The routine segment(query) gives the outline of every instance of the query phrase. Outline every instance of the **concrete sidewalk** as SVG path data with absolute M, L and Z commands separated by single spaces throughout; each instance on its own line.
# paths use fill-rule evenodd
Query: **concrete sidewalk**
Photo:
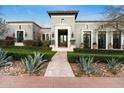
M 57 52 L 53 57 L 51 61 L 48 65 L 47 69 L 45 73 L 45 77 L 74 77 L 74 75 L 70 65 L 67 59 L 67 52 Z
M 124 78 L 121 78 L 117 77 L 119 78 L 104 77 L 100 78 L 102 77 L 83 77 L 79 78 L 73 77 L 49 77 L 33 76 L 27 76 L 23 77 L 19 76 L 0 76 L 0 87 L 3 88 L 124 88 Z

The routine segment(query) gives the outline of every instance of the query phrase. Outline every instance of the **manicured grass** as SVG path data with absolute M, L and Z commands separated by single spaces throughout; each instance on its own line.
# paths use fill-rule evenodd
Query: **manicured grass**
M 33 55 L 33 53 L 37 51 L 43 53 L 45 53 L 45 58 L 48 58 L 46 59 L 51 60 L 52 56 L 56 53 L 54 52 L 53 51 L 52 53 L 51 48 L 35 47 L 34 47 L 20 46 L 22 47 L 16 46 L 0 46 L 0 48 L 5 49 L 3 50 L 8 51 L 8 55 L 13 57 L 14 59 L 18 59 L 26 57 L 28 55 Z
M 100 50 L 86 49 L 80 49 L 76 48 L 75 50 L 74 48 L 74 52 L 68 52 L 68 56 L 67 54 L 69 62 L 78 62 L 79 57 L 82 56 L 94 56 L 94 60 L 96 61 L 101 60 L 99 61 L 105 62 L 105 59 L 109 57 L 118 57 L 122 59 L 120 60 L 124 60 L 124 51 L 120 50 Z

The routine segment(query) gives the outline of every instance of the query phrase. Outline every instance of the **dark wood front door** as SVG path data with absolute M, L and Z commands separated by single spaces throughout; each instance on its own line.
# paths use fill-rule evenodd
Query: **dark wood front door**
M 17 31 L 17 42 L 23 42 L 23 31 Z
M 67 30 L 63 29 L 62 30 L 58 30 L 58 46 L 61 47 L 67 47 L 68 43 L 67 45 L 68 39 L 68 35 Z

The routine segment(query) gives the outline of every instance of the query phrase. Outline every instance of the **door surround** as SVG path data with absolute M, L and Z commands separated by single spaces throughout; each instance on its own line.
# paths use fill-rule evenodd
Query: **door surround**
M 70 48 L 70 39 L 71 27 L 67 25 L 58 25 L 60 26 L 55 26 L 55 48 L 54 46 L 55 50 L 59 49 L 58 42 L 58 30 L 62 29 L 66 29 L 68 34 L 67 45 L 66 49 L 67 48 Z

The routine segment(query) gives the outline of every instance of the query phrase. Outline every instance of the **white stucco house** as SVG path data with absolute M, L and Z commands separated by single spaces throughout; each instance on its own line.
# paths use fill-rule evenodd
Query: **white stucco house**
M 76 20 L 76 19 L 78 15 L 79 11 L 74 11 L 49 11 L 47 12 L 50 18 L 51 18 L 50 23 L 51 21 L 51 26 L 48 28 L 41 27 L 41 26 L 34 22 L 30 21 L 14 21 L 8 22 L 8 26 L 10 29 L 8 33 L 9 36 L 12 36 L 16 38 L 15 46 L 21 46 L 23 45 L 22 41 L 25 40 L 38 40 L 36 39 L 45 40 L 51 40 L 51 45 L 49 46 L 53 48 L 51 49 L 54 51 L 62 50 L 73 51 L 74 48 L 79 48 L 79 47 L 83 48 L 98 49 L 124 49 L 124 29 L 118 26 L 117 21 L 106 20 L 108 21 L 89 21 Z M 123 30 L 117 30 L 117 28 L 121 28 Z

